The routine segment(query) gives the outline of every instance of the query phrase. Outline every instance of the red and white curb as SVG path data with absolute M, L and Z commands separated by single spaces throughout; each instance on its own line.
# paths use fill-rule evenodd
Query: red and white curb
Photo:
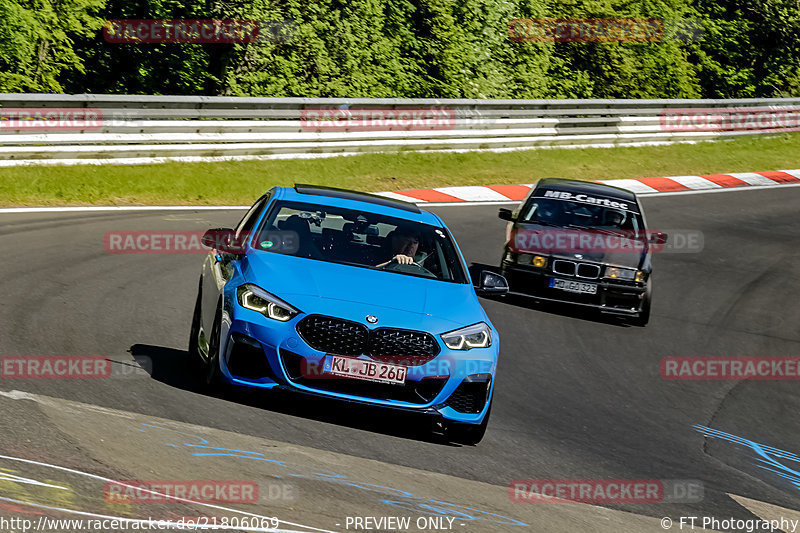
M 595 182 L 614 186 L 629 190 L 641 196 L 696 192 L 713 192 L 719 190 L 735 188 L 757 188 L 787 185 L 800 185 L 800 170 L 774 171 L 706 175 L 700 176 L 680 176 L 625 179 L 595 180 Z M 518 185 L 473 186 L 457 187 L 445 187 L 376 193 L 386 197 L 419 204 L 468 203 L 509 203 L 523 201 L 533 184 Z

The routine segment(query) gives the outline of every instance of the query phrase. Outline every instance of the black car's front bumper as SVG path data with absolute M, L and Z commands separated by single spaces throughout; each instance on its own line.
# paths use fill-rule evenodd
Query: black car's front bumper
M 511 294 L 532 297 L 540 300 L 567 303 L 596 309 L 603 313 L 636 316 L 641 312 L 646 290 L 645 284 L 628 281 L 601 279 L 584 279 L 552 273 L 545 268 L 528 267 L 504 260 L 501 266 L 502 274 L 508 281 Z M 549 287 L 552 278 L 570 280 L 598 285 L 596 294 L 580 294 Z

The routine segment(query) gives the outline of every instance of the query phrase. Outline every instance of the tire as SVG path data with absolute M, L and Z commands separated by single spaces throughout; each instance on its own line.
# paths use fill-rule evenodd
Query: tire
M 650 316 L 652 293 L 651 283 L 648 280 L 648 284 L 638 316 L 634 317 L 629 320 L 630 324 L 640 327 L 644 327 L 648 324 Z
M 209 350 L 208 357 L 203 366 L 204 366 L 202 374 L 203 384 L 208 390 L 215 390 L 220 388 L 221 384 L 219 365 L 220 333 L 221 331 L 221 310 L 218 306 L 209 340 Z
M 451 435 L 451 441 L 466 445 L 477 445 L 484 437 L 490 417 L 492 404 L 490 403 L 486 414 L 483 420 L 480 424 L 471 424 L 455 423 L 450 427 Z
M 190 335 L 188 347 L 189 364 L 194 366 L 199 365 L 203 365 L 204 361 L 200 353 L 198 340 L 200 328 L 201 314 L 202 288 L 202 278 L 198 287 L 196 303 L 194 309 L 190 331 Z

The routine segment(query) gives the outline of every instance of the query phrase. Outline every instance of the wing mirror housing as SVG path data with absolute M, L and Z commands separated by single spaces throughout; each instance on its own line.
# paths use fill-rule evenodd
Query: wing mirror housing
M 205 247 L 225 253 L 235 254 L 239 254 L 243 253 L 246 236 L 240 238 L 238 243 L 235 237 L 235 231 L 230 228 L 214 228 L 206 231 L 201 240 L 201 244 Z
M 498 217 L 503 220 L 514 222 L 514 219 L 512 210 L 505 208 L 500 208 L 498 213 Z
M 509 290 L 509 286 L 506 278 L 499 274 L 486 270 L 482 270 L 479 277 L 479 282 L 476 287 L 476 291 L 479 295 L 486 296 L 494 296 L 506 294 Z

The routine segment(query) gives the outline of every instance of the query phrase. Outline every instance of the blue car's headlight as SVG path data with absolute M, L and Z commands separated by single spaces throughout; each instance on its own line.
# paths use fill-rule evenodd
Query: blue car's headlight
M 239 304 L 243 307 L 258 312 L 271 319 L 285 322 L 290 320 L 300 312 L 299 310 L 282 300 L 253 284 L 245 284 L 237 288 L 237 293 Z
M 492 341 L 490 327 L 485 323 L 481 322 L 461 329 L 441 334 L 442 339 L 447 347 L 454 350 L 468 350 L 474 348 L 483 348 L 491 346 Z

